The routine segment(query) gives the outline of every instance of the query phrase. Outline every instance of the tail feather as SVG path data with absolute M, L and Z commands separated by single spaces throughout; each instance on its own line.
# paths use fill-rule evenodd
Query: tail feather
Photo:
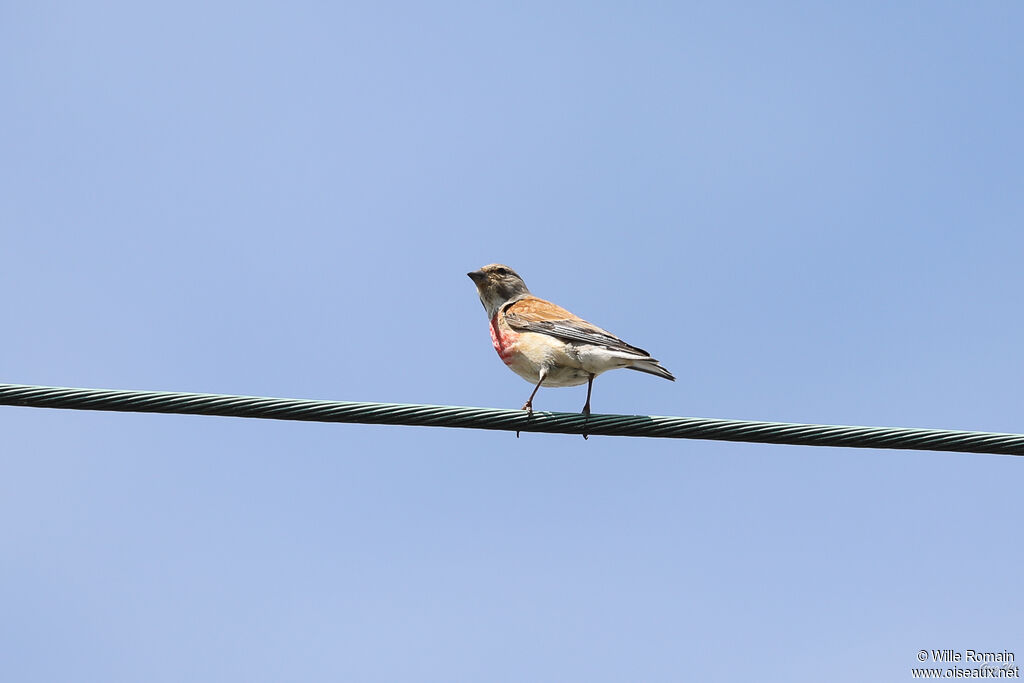
M 667 369 L 660 365 L 659 361 L 652 358 L 636 361 L 626 367 L 629 369 L 654 375 L 672 381 L 676 379 Z

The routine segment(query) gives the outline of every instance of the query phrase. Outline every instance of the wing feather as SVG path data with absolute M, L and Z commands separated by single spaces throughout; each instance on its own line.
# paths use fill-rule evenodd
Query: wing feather
M 625 342 L 614 335 L 582 319 L 568 311 L 548 301 L 534 297 L 526 297 L 507 305 L 504 310 L 506 323 L 518 331 L 543 333 L 571 342 L 606 347 L 606 348 L 649 357 L 648 352 Z

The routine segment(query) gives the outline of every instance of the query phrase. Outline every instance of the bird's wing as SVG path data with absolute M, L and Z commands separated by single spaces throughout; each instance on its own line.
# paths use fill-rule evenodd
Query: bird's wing
M 518 331 L 543 333 L 570 342 L 600 346 L 633 354 L 638 354 L 649 357 L 648 352 L 627 343 L 610 333 L 582 319 L 568 311 L 548 301 L 534 297 L 524 297 L 504 307 L 505 319 L 509 326 Z

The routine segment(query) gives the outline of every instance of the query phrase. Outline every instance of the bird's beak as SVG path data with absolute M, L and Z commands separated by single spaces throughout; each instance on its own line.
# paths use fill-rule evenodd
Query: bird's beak
M 485 279 L 485 275 L 482 271 L 478 270 L 467 273 L 468 277 L 472 279 L 475 284 L 479 284 Z

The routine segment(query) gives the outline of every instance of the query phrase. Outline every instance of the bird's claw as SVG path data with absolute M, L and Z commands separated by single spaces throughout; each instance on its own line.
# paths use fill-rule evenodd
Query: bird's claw
M 526 410 L 528 420 L 533 414 L 532 401 L 528 401 L 522 406 L 521 410 Z M 516 433 L 518 439 L 520 435 L 520 430 L 517 430 Z

